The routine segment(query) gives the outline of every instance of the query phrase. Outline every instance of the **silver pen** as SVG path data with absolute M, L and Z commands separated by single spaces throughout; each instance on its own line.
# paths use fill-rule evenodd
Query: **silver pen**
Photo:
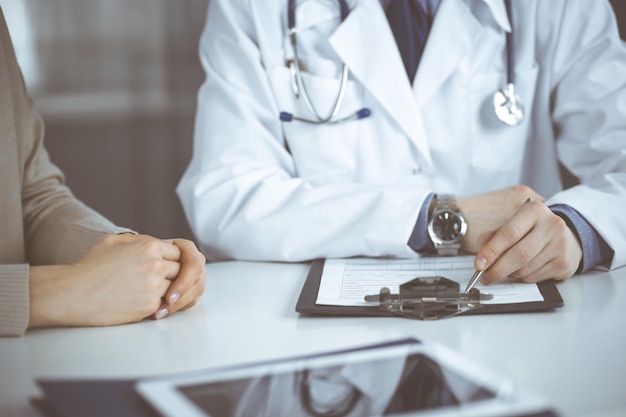
M 467 295 L 470 291 L 480 279 L 483 274 L 486 271 L 482 270 L 483 271 L 476 270 L 474 274 L 470 280 L 464 292 Z

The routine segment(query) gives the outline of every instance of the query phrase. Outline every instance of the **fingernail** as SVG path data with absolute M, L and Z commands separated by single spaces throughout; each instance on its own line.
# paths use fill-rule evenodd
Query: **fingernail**
M 164 318 L 166 315 L 167 317 L 168 312 L 167 308 L 162 308 L 156 312 L 156 320 Z
M 173 304 L 180 299 L 180 295 L 178 292 L 174 292 L 174 293 L 170 295 L 169 300 L 169 304 Z
M 476 264 L 477 268 L 481 270 L 484 270 L 487 264 L 487 262 L 485 258 L 479 258 L 478 260 L 477 258 Z

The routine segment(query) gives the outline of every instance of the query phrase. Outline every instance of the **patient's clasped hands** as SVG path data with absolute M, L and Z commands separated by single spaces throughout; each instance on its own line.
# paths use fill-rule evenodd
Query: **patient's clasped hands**
M 128 234 L 106 235 L 75 265 L 32 266 L 30 270 L 30 327 L 62 325 L 77 326 L 105 326 L 139 321 L 147 317 L 162 318 L 180 310 L 192 307 L 203 293 L 205 281 L 205 258 L 197 249 L 193 242 L 183 239 L 162 240 L 146 235 Z

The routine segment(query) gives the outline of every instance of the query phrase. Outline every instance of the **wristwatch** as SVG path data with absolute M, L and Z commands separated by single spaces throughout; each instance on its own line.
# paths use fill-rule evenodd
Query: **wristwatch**
M 450 194 L 435 195 L 435 206 L 429 220 L 428 227 L 428 233 L 439 255 L 450 256 L 457 255 L 461 246 L 461 241 L 467 230 L 467 224 L 462 214 L 456 204 L 455 196 Z

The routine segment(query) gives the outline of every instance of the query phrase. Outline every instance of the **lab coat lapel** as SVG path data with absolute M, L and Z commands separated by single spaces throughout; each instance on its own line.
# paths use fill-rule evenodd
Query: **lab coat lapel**
M 421 113 L 407 76 L 394 38 L 379 0 L 362 0 L 351 11 L 346 19 L 331 36 L 330 42 L 336 52 L 349 67 L 352 74 L 370 91 L 413 142 L 427 162 L 432 163 L 426 139 Z
M 429 36 L 416 76 L 413 87 L 420 106 L 424 106 L 430 97 L 436 92 L 472 49 L 483 30 L 481 23 L 475 17 L 464 0 L 447 0 L 442 1 Z

